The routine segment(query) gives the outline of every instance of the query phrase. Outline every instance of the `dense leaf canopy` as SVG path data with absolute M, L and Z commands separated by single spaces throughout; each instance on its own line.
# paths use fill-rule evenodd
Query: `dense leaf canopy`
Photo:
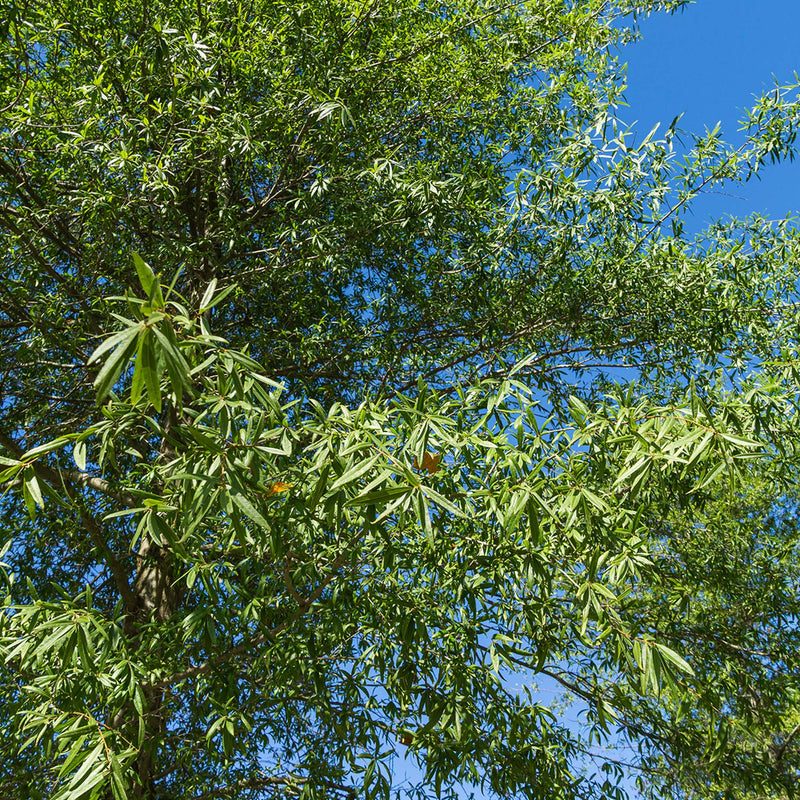
M 698 237 L 685 235 L 682 220 L 696 194 L 720 183 L 751 180 L 766 163 L 793 156 L 800 107 L 796 87 L 777 87 L 756 103 L 737 149 L 713 131 L 679 144 L 675 123 L 659 135 L 628 132 L 615 116 L 625 88 L 619 53 L 644 13 L 675 10 L 683 3 L 612 0 L 338 0 L 170 0 L 3 0 L 0 12 L 0 367 L 5 611 L 0 619 L 0 794 L 22 800 L 268 798 L 443 797 L 474 790 L 499 798 L 616 797 L 637 774 L 642 790 L 659 797 L 793 796 L 800 769 L 798 700 L 797 297 L 798 234 L 791 223 L 754 218 L 715 224 Z M 536 682 L 558 686 L 583 707 L 580 729 L 561 717 Z

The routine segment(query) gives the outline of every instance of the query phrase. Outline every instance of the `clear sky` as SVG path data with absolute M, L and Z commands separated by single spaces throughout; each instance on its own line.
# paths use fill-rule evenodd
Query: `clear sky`
M 656 122 L 662 122 L 662 131 L 679 113 L 685 113 L 678 127 L 699 133 L 721 121 L 726 141 L 741 143 L 740 122 L 756 97 L 774 87 L 776 78 L 782 85 L 798 82 L 795 72 L 800 72 L 800 2 L 796 0 L 699 0 L 675 15 L 657 14 L 642 22 L 643 40 L 623 50 L 622 59 L 628 62 L 628 109 L 620 109 L 620 117 L 646 135 Z M 774 218 L 800 214 L 800 161 L 766 167 L 761 178 L 742 186 L 730 186 L 730 195 L 719 194 L 707 195 L 694 205 L 695 214 L 686 227 L 698 229 L 711 218 L 726 215 L 745 216 L 758 212 Z

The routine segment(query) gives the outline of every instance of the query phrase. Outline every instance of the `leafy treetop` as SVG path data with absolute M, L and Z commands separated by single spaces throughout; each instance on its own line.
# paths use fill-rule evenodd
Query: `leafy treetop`
M 682 2 L 537 1 L 163 2 L 6 0 L 0 19 L 0 224 L 5 275 L 0 286 L 0 426 L 7 537 L 0 639 L 0 788 L 12 798 L 208 798 L 448 796 L 469 785 L 496 797 L 621 797 L 623 771 L 610 756 L 596 775 L 586 757 L 626 736 L 653 792 L 725 792 L 729 774 L 750 792 L 790 794 L 798 768 L 792 640 L 797 616 L 783 610 L 795 578 L 793 503 L 777 518 L 769 499 L 792 498 L 796 434 L 796 232 L 789 222 L 731 221 L 689 239 L 680 222 L 695 194 L 719 182 L 749 180 L 767 162 L 792 155 L 800 105 L 791 86 L 764 95 L 746 120 L 746 142 L 736 150 L 711 131 L 678 158 L 673 127 L 638 140 L 614 118 L 625 85 L 615 49 L 634 37 L 637 16 Z M 534 689 L 537 674 L 558 682 L 586 704 L 586 730 L 567 727 Z M 403 751 L 423 770 L 419 785 L 399 787 L 391 765 Z M 768 587 L 751 614 L 730 618 L 733 604 L 755 601 L 752 587 Z M 611 368 L 627 368 L 636 379 L 620 389 L 607 379 Z M 751 705 L 742 702 L 744 675 L 757 663 Z M 735 551 L 747 564 L 733 579 L 723 557 Z

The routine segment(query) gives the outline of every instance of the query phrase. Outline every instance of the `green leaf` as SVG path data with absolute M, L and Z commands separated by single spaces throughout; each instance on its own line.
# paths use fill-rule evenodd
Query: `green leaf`
M 55 794 L 53 800 L 76 800 L 104 778 L 104 761 L 102 757 L 105 749 L 104 742 L 100 740 L 90 751 L 86 752 L 80 768 L 71 778 L 65 788 Z
M 132 255 L 133 260 L 140 283 L 145 294 L 150 297 L 156 281 L 156 277 L 150 266 L 142 259 L 138 253 L 134 252 Z
M 85 441 L 80 439 L 75 442 L 73 449 L 73 458 L 79 470 L 86 471 L 87 446 Z
M 431 500 L 438 506 L 445 509 L 455 516 L 461 518 L 467 518 L 467 515 L 453 503 L 442 495 L 431 488 L 423 484 L 420 488 L 427 498 Z
M 409 486 L 393 486 L 387 488 L 359 495 L 350 499 L 346 503 L 347 506 L 357 506 L 380 505 L 388 501 L 408 494 L 415 489 Z
M 382 458 L 381 454 L 376 454 L 353 465 L 346 469 L 328 489 L 328 495 L 350 484 L 355 482 L 363 475 L 372 469 Z
M 144 385 L 144 376 L 142 366 L 142 349 L 143 343 L 147 335 L 147 329 L 138 338 L 137 348 L 131 385 L 130 398 L 131 405 L 136 406 L 140 397 L 142 389 Z
M 162 546 L 167 546 L 178 551 L 182 551 L 180 544 L 180 538 L 168 523 L 160 516 L 155 511 L 151 510 L 147 515 L 147 520 L 148 528 L 155 541 Z
M 217 283 L 217 279 L 213 278 L 207 286 L 199 305 L 198 313 L 204 313 L 209 308 L 209 304 L 216 290 Z
M 680 670 L 691 676 L 695 676 L 695 673 L 691 666 L 677 653 L 662 643 L 656 642 L 652 642 L 653 646 L 657 649 L 662 656 Z
M 34 501 L 40 508 L 44 508 L 44 501 L 37 477 L 31 466 L 24 471 L 23 479 L 25 483 L 25 487 Z
M 231 284 L 217 292 L 217 282 L 214 278 L 207 288 L 200 303 L 199 312 L 201 314 L 206 312 L 220 303 L 234 291 L 238 288 L 236 284 Z
M 26 452 L 24 458 L 29 460 L 56 450 L 60 449 L 71 440 L 71 437 L 66 436 L 62 436 L 33 448 Z
M 190 370 L 188 365 L 173 339 L 157 327 L 153 327 L 152 330 L 161 346 L 161 351 L 165 359 L 171 384 L 174 392 L 179 395 L 190 387 Z M 172 333 L 167 326 L 165 330 L 169 333 Z
M 162 405 L 161 382 L 161 369 L 159 365 L 156 349 L 156 344 L 153 340 L 149 330 L 145 334 L 141 352 L 143 377 L 147 390 L 148 398 L 151 404 L 155 409 L 157 413 L 161 413 Z
M 94 381 L 96 391 L 97 403 L 100 404 L 106 397 L 124 369 L 128 364 L 137 346 L 138 335 L 141 327 L 137 325 L 125 331 L 125 337 L 121 339 L 116 349 L 106 360 Z
M 327 483 L 330 470 L 330 463 L 326 461 L 315 483 L 312 493 L 306 501 L 306 506 L 310 511 L 316 508 L 321 498 L 327 489 Z
M 127 327 L 123 330 L 107 337 L 93 352 L 86 363 L 91 364 L 100 358 L 108 351 L 116 347 L 127 340 L 131 334 L 131 330 L 135 328 L 137 333 L 140 326 L 125 319 Z
M 238 491 L 230 490 L 229 495 L 230 499 L 236 507 L 237 507 L 250 519 L 262 528 L 268 530 L 271 526 L 244 494 Z
M 412 503 L 418 521 L 425 532 L 427 541 L 429 546 L 433 546 L 435 542 L 435 537 L 427 502 L 423 492 L 420 488 L 416 488 L 413 493 L 412 498 Z

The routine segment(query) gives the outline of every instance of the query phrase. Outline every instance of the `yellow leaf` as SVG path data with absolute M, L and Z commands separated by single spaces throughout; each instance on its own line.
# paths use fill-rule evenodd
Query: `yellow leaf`
M 281 492 L 287 491 L 291 488 L 292 484 L 278 481 L 272 483 L 268 488 L 267 497 L 272 496 Z

